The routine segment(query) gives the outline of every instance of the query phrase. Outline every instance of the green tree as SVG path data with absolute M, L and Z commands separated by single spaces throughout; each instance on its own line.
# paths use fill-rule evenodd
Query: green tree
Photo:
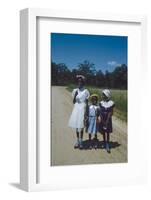
M 55 62 L 52 62 L 51 67 L 51 72 L 52 76 L 51 77 L 52 81 L 52 85 L 68 85 L 66 84 L 70 83 L 71 77 L 71 72 L 65 64 L 63 63 L 56 64 Z
M 113 78 L 114 82 L 114 87 L 117 88 L 123 89 L 127 89 L 127 66 L 124 64 L 123 64 L 120 66 L 115 68 L 115 69 L 112 73 Z
M 96 80 L 95 84 L 97 87 L 101 87 L 101 88 L 105 86 L 105 77 L 103 72 L 101 71 L 103 70 L 98 70 L 96 74 Z
M 61 85 L 65 85 L 69 83 L 70 79 L 71 73 L 67 66 L 63 63 L 59 63 L 58 66 L 58 75 L 57 80 L 58 78 L 58 84 Z
M 52 85 L 58 85 L 58 77 L 57 79 L 58 75 L 58 65 L 54 62 L 52 62 L 51 65 L 51 75 L 52 73 L 51 79 Z
M 87 84 L 91 85 L 95 85 L 96 79 L 95 81 L 96 75 L 96 71 L 94 63 L 89 62 L 88 60 L 84 60 L 84 61 L 83 63 L 79 63 L 78 66 L 78 73 L 84 75 L 87 79 Z

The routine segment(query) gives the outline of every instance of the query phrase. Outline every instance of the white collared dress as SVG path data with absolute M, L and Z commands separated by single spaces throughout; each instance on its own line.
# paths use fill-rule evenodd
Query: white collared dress
M 88 128 L 87 132 L 90 134 L 95 135 L 93 134 L 97 134 L 98 129 L 97 122 L 97 117 L 99 113 L 99 107 L 96 105 L 89 105 L 88 118 Z
M 78 129 L 79 131 L 84 128 L 84 118 L 86 106 L 86 100 L 89 98 L 90 94 L 88 90 L 84 88 L 81 89 L 78 88 L 74 89 L 72 93 L 72 95 L 73 99 L 77 90 L 78 93 L 76 97 L 76 101 L 73 108 L 69 121 L 68 126 L 75 129 Z

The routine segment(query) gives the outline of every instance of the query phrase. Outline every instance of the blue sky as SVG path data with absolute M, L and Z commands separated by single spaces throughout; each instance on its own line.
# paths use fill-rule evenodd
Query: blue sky
M 96 71 L 101 69 L 104 73 L 107 69 L 109 71 L 113 71 L 116 66 L 122 64 L 126 64 L 127 66 L 127 48 L 128 38 L 125 36 L 110 36 L 96 35 L 74 34 L 55 33 L 51 33 L 50 35 L 51 43 L 51 58 L 53 62 L 60 63 L 65 63 L 68 67 L 70 69 L 77 68 L 78 64 L 79 63 L 84 62 L 82 61 L 87 60 L 95 64 Z

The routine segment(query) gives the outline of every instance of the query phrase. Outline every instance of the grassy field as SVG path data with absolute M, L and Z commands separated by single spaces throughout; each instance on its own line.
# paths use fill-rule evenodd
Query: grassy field
M 127 90 L 110 89 L 110 90 L 112 94 L 112 99 L 115 103 L 114 115 L 120 119 L 126 121 L 127 121 Z M 99 101 L 101 100 L 101 93 L 102 89 L 89 86 L 85 87 L 90 91 L 90 95 L 91 94 L 95 93 L 99 95 L 100 98 Z M 74 85 L 69 85 L 68 87 L 67 85 L 67 90 L 71 92 L 75 87 L 76 89 L 76 86 Z

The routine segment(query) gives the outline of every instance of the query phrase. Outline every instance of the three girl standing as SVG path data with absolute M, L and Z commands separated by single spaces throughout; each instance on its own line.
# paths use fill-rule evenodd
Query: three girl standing
M 78 88 L 74 89 L 72 93 L 74 107 L 71 116 L 69 120 L 69 127 L 76 129 L 76 132 L 77 140 L 74 146 L 75 148 L 79 148 L 82 149 L 83 147 L 83 132 L 85 125 L 86 127 L 86 131 L 89 135 L 89 148 L 91 149 L 93 148 L 92 141 L 92 137 L 93 135 L 94 143 L 94 147 L 96 150 L 97 146 L 97 132 L 100 132 L 103 136 L 103 147 L 108 151 L 106 152 L 110 153 L 110 148 L 109 144 L 110 138 L 110 134 L 112 131 L 112 121 L 113 109 L 115 105 L 113 101 L 111 99 L 111 95 L 110 90 L 106 89 L 102 91 L 102 101 L 101 101 L 98 106 L 98 102 L 99 98 L 97 94 L 92 94 L 91 97 L 89 91 L 84 87 L 85 83 L 85 77 L 81 75 L 76 76 L 78 83 Z M 90 97 L 91 101 L 91 105 L 88 105 L 88 101 L 89 97 Z

